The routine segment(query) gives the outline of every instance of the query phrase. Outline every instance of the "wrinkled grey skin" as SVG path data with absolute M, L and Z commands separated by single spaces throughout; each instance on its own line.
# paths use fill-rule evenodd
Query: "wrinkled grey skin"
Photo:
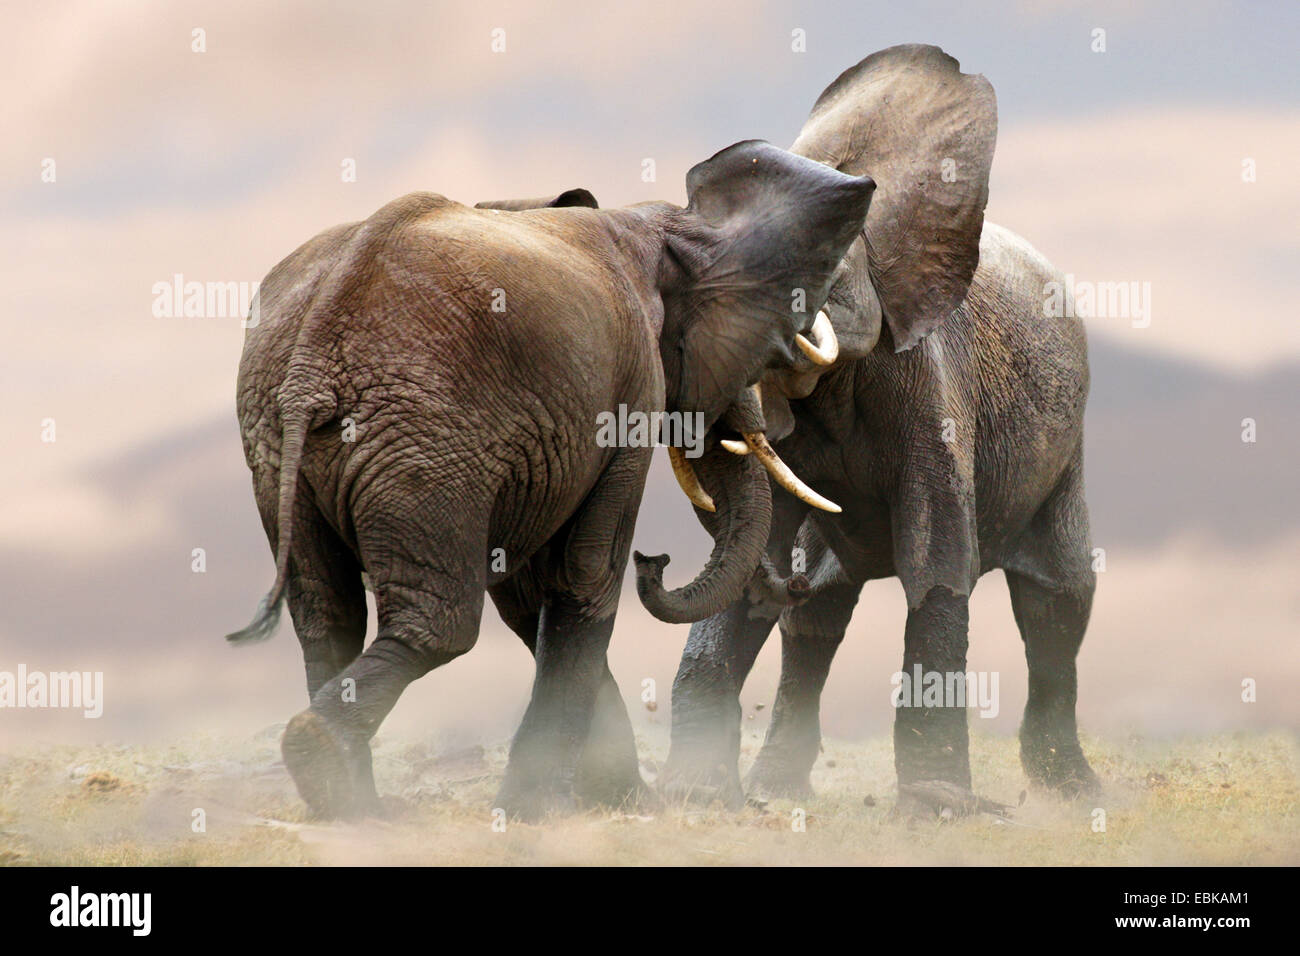
M 792 554 L 804 554 L 807 580 L 793 602 L 779 582 L 757 581 L 733 607 L 693 626 L 673 689 L 672 749 L 662 780 L 668 791 L 744 799 L 737 769 L 740 729 L 739 690 L 774 622 L 782 634 L 782 672 L 767 739 L 745 783 L 754 795 L 806 795 L 820 743 L 819 699 L 832 659 L 865 581 L 898 576 L 909 600 L 902 672 L 966 670 L 968 596 L 979 576 L 1000 567 L 1005 573 L 1029 665 L 1029 694 L 1020 735 L 1023 766 L 1032 780 L 1070 794 L 1096 789 L 1097 781 L 1078 744 L 1075 720 L 1077 655 L 1089 615 L 1094 587 L 1082 473 L 1082 417 L 1089 383 L 1083 323 L 1044 315 L 1045 284 L 1064 278 L 1019 236 L 982 220 L 997 123 L 992 88 L 934 47 L 907 46 L 879 52 L 843 74 L 822 96 L 793 149 L 849 173 L 870 174 L 880 185 L 864 230 L 842 264 L 826 306 L 843 348 L 833 367 L 772 372 L 763 382 L 765 412 L 779 455 L 810 485 L 845 509 L 839 516 L 816 512 L 786 496 L 775 497 L 769 556 L 779 574 L 792 574 Z M 900 786 L 937 779 L 970 791 L 966 712 L 956 707 L 903 707 L 896 710 L 895 759 Z M 942 178 L 943 160 L 955 160 L 955 182 Z M 891 692 L 883 674 L 871 682 L 874 694 Z
M 806 287 L 810 303 L 822 303 L 836 265 L 861 226 L 875 185 L 754 140 L 730 147 L 689 172 L 687 208 L 658 203 L 601 211 L 586 190 L 474 210 L 434 194 L 416 193 L 390 203 L 365 221 L 327 230 L 277 265 L 260 288 L 260 323 L 248 330 L 238 383 L 238 413 L 258 507 L 276 559 L 276 581 L 251 626 L 229 638 L 237 644 L 267 637 L 286 596 L 305 660 L 310 707 L 289 722 L 281 747 L 302 798 L 320 815 L 350 815 L 377 810 L 368 742 L 407 684 L 468 650 L 476 641 L 485 591 L 535 656 L 536 678 L 496 806 L 530 820 L 586 800 L 620 801 L 641 790 L 631 726 L 605 656 L 652 447 L 600 447 L 597 416 L 611 410 L 700 412 L 709 425 L 727 415 L 765 371 L 792 363 L 791 342 L 811 319 L 790 311 L 791 287 Z M 717 502 L 715 558 L 692 585 L 651 596 L 693 621 L 738 599 L 762 554 L 771 519 L 768 486 L 762 466 L 713 451 L 697 461 L 698 476 Z M 367 617 L 362 571 L 372 582 L 378 614 L 378 637 L 362 652 Z

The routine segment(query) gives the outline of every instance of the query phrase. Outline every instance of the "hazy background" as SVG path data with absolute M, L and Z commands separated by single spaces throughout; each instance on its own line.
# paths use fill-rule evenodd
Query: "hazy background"
M 221 635 L 245 623 L 274 575 L 239 444 L 232 399 L 242 333 L 237 319 L 153 318 L 153 284 L 179 273 L 195 281 L 256 281 L 304 239 L 416 188 L 469 202 L 588 186 L 607 207 L 653 198 L 683 201 L 686 169 L 734 141 L 755 136 L 788 146 L 821 89 L 864 55 L 899 42 L 935 42 L 995 85 L 1001 112 L 989 213 L 1082 280 L 1151 282 L 1154 321 L 1143 330 L 1115 318 L 1091 323 L 1093 387 L 1087 422 L 1087 477 L 1095 540 L 1108 554 L 1081 663 L 1080 719 L 1086 730 L 1167 732 L 1297 725 L 1300 522 L 1297 489 L 1300 325 L 1295 308 L 1300 141 L 1300 5 L 1179 2 L 898 3 L 650 2 L 542 5 L 478 1 L 449 3 L 6 3 L 0 117 L 0 280 L 4 289 L 0 420 L 7 451 L 0 472 L 0 670 L 105 670 L 105 716 L 94 722 L 66 712 L 0 711 L 0 746 L 35 740 L 154 738 L 193 730 L 250 731 L 285 718 L 305 704 L 300 655 L 287 621 L 272 643 L 234 652 Z M 532 660 L 488 607 L 478 647 L 411 689 L 391 718 L 393 727 L 436 730 L 451 740 L 497 740 L 510 734 L 527 700 Z M 869 584 L 827 687 L 823 729 L 837 737 L 879 732 L 890 726 L 889 678 L 900 662 L 905 603 L 896 580 Z M 667 726 L 669 688 L 687 629 L 653 622 L 628 590 L 613 643 L 612 664 L 639 726 Z M 973 598 L 970 667 L 1001 672 L 1002 712 L 982 726 L 1014 731 L 1025 694 L 1023 655 L 1000 572 L 984 578 Z M 635 541 L 643 552 L 671 551 L 678 584 L 703 561 L 708 542 L 658 460 Z M 772 699 L 779 659 L 773 639 L 744 693 L 748 712 Z M 635 704 L 643 678 L 657 681 L 661 707 L 653 714 Z M 1240 702 L 1244 677 L 1259 681 L 1258 703 Z M 206 549 L 207 573 L 191 573 L 191 549 Z M 1258 442 L 1240 441 L 1245 417 L 1258 422 Z M 656 160 L 657 183 L 641 182 L 642 159 Z M 491 53 L 491 30 L 505 28 L 506 52 Z M 792 30 L 805 30 L 807 53 L 791 52 Z M 40 441 L 45 418 L 56 419 L 57 442 Z M 206 53 L 191 52 L 193 29 L 206 30 Z M 44 159 L 56 160 L 57 182 L 40 181 Z M 343 160 L 356 160 L 357 182 L 341 182 Z M 1106 29 L 1106 53 L 1092 52 L 1094 28 Z M 1257 182 L 1242 182 L 1245 158 L 1256 162 Z

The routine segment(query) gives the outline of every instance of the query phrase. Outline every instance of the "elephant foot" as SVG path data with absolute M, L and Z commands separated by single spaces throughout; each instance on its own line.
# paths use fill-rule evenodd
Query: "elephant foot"
M 922 780 L 909 783 L 899 783 L 899 794 L 894 815 L 907 820 L 951 820 L 985 813 L 1007 817 L 1012 807 L 978 796 L 968 787 L 942 780 Z
M 625 743 L 620 739 L 618 747 L 593 748 L 590 741 L 577 769 L 573 789 L 581 805 L 620 808 L 640 803 L 651 792 L 640 775 L 634 744 L 630 738 Z
M 968 734 L 965 711 L 957 708 L 921 708 L 903 707 L 897 711 L 894 730 L 895 767 L 899 784 L 899 806 L 906 816 L 924 816 L 947 810 L 949 816 L 962 816 L 970 802 L 961 795 L 973 796 L 969 756 Z
M 1089 764 L 1077 742 L 1058 744 L 1040 738 L 1033 741 L 1022 741 L 1021 752 L 1022 766 L 1030 780 L 1035 786 L 1055 793 L 1069 800 L 1100 795 L 1102 789 L 1100 780 Z
M 368 744 L 364 741 L 348 743 L 316 712 L 307 709 L 288 721 L 281 742 L 283 760 L 301 797 L 316 817 L 327 819 L 386 815 L 375 791 Z
M 607 808 L 627 813 L 646 815 L 660 813 L 665 807 L 665 799 L 655 790 L 638 777 L 637 782 L 632 786 L 623 792 L 621 799 L 617 801 L 606 801 L 601 804 Z
M 745 791 L 752 797 L 763 799 L 811 799 L 815 794 L 810 782 L 810 774 L 806 771 L 799 771 L 780 761 L 764 758 L 761 751 L 759 757 L 745 779 Z
M 674 762 L 671 758 L 657 780 L 657 789 L 667 803 L 682 806 L 707 806 L 718 802 L 730 810 L 742 810 L 746 801 L 745 793 L 740 783 L 737 771 L 728 771 L 726 764 L 705 765 Z
M 553 817 L 576 814 L 580 808 L 571 788 L 555 784 L 524 785 L 507 779 L 498 792 L 494 806 L 502 809 L 510 819 L 526 823 L 538 823 Z
M 580 777 L 575 784 L 574 791 L 578 801 L 583 807 L 600 807 L 622 810 L 635 810 L 639 812 L 650 812 L 662 809 L 662 800 L 641 778 L 638 772 L 631 778 L 621 774 L 617 779 L 606 776 L 592 779 Z

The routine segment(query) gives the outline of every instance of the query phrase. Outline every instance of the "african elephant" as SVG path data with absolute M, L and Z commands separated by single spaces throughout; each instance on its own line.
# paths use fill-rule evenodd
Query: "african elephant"
M 897 576 L 909 602 L 901 674 L 955 674 L 966 671 L 969 594 L 979 576 L 999 567 L 1005 574 L 1028 662 L 1029 694 L 1020 734 L 1022 765 L 1032 780 L 1072 794 L 1098 785 L 1076 737 L 1076 657 L 1086 628 L 1095 586 L 1082 475 L 1082 421 L 1089 380 L 1084 328 L 1078 319 L 1050 315 L 1043 305 L 1060 274 L 1022 238 L 983 219 L 996 132 L 996 103 L 991 85 L 933 46 L 908 45 L 877 52 L 842 74 L 820 97 L 791 151 L 851 174 L 869 174 L 880 185 L 864 229 L 837 271 L 825 308 L 841 346 L 837 354 L 770 371 L 760 383 L 769 439 L 800 476 L 843 506 L 842 515 L 827 515 L 784 497 L 775 503 L 766 569 L 735 605 L 692 627 L 672 691 L 672 743 L 662 782 L 670 790 L 744 798 L 738 771 L 741 686 L 774 623 L 782 632 L 781 679 L 766 740 L 744 784 L 751 793 L 807 796 L 820 742 L 819 703 L 828 670 L 865 581 Z M 953 695 L 920 707 L 910 695 L 896 711 L 893 745 L 902 807 L 921 809 L 909 796 L 931 781 L 971 790 L 966 712 Z
M 669 451 L 680 481 L 718 530 L 713 557 L 693 582 L 673 592 L 651 587 L 643 592 L 660 611 L 688 621 L 709 615 L 737 599 L 759 562 L 769 530 L 771 502 L 764 468 L 714 447 L 691 461 L 713 423 L 763 427 L 749 387 L 769 368 L 791 365 L 810 315 L 790 308 L 797 289 L 813 309 L 823 303 L 833 271 L 862 225 L 874 184 L 756 140 L 725 149 L 688 172 L 686 208 L 660 202 L 602 211 L 587 191 L 472 208 L 423 192 L 392 201 L 366 220 L 324 231 L 276 266 L 260 288 L 259 320 L 247 333 L 238 382 L 238 413 L 257 504 L 276 560 L 276 579 L 249 627 L 228 637 L 237 645 L 270 636 L 285 597 L 303 650 L 310 706 L 287 724 L 281 751 L 302 798 L 320 815 L 349 815 L 378 809 L 368 742 L 407 684 L 470 649 L 476 641 L 485 591 L 535 656 L 532 697 L 514 740 L 497 807 L 533 819 L 589 799 L 622 800 L 641 787 L 630 723 L 605 657 L 654 437 L 629 429 L 623 441 L 599 441 L 598 421 L 617 410 L 643 421 L 667 409 L 685 423 Z M 363 651 L 366 617 L 363 571 L 372 583 L 378 615 L 378 637 Z

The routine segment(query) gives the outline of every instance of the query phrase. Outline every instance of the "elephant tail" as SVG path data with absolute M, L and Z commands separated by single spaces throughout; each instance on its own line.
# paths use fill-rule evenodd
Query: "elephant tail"
M 243 629 L 227 635 L 225 639 L 233 645 L 242 645 L 260 642 L 270 637 L 277 627 L 288 580 L 288 574 L 293 534 L 293 519 L 300 467 L 306 436 L 315 423 L 315 410 L 308 406 L 300 406 L 286 410 L 283 421 L 277 519 L 278 536 L 276 556 L 276 576 L 270 591 L 262 598 L 251 623 Z

